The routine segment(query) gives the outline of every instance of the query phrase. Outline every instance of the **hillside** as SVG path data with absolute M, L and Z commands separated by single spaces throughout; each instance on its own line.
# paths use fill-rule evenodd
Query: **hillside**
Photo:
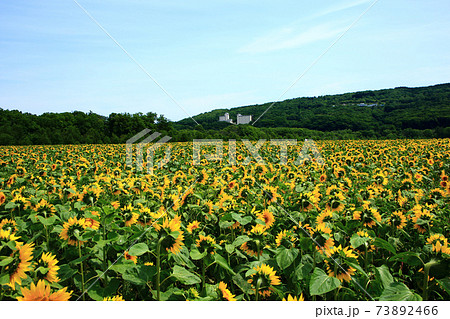
M 201 125 L 197 125 L 189 118 L 176 122 L 169 122 L 165 116 L 150 112 L 145 114 L 111 113 L 107 118 L 91 112 L 87 113 L 77 111 L 60 113 L 46 113 L 38 115 L 0 108 L 0 145 L 65 144 L 122 143 L 145 128 L 170 136 L 172 141 L 192 141 L 192 139 L 265 139 L 288 138 L 300 140 L 305 138 L 320 139 L 354 139 L 441 138 L 450 137 L 450 84 L 442 84 L 427 87 L 415 88 L 398 87 L 400 88 L 315 97 L 296 98 L 275 103 L 265 115 L 254 125 L 234 125 L 218 121 L 219 116 L 227 112 L 235 122 L 238 113 L 245 115 L 252 115 L 255 121 L 272 103 L 216 110 L 193 116 Z
M 400 87 L 392 89 L 388 89 L 331 95 L 316 97 L 305 97 L 276 102 L 264 116 L 256 122 L 255 127 L 277 128 L 281 127 L 296 128 L 302 128 L 327 132 L 339 130 L 364 131 L 371 130 L 378 132 L 393 130 L 415 129 L 420 130 L 450 127 L 450 83 L 431 86 L 414 88 Z M 238 113 L 245 115 L 252 115 L 255 121 L 273 102 L 260 105 L 242 106 L 229 109 L 219 109 L 194 116 L 195 120 L 205 129 L 217 130 L 229 126 L 229 123 L 218 122 L 218 117 L 227 111 L 235 122 Z M 176 129 L 193 129 L 193 119 L 187 118 L 173 124 Z

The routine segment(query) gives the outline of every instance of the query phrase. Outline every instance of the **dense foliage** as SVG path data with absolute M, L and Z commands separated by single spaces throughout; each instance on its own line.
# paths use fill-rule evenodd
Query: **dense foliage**
M 246 125 L 237 126 L 218 121 L 218 117 L 228 111 L 235 120 L 237 114 L 252 114 L 255 121 L 272 103 L 259 105 L 217 110 L 195 116 L 198 126 L 189 118 L 176 122 L 170 122 L 163 116 L 150 112 L 146 114 L 113 113 L 106 117 L 90 112 L 45 113 L 39 116 L 18 111 L 0 110 L 0 145 L 61 144 L 122 143 L 145 127 L 172 137 L 172 141 L 189 141 L 195 138 L 248 139 L 272 138 L 319 139 L 344 139 L 417 138 L 439 138 L 450 137 L 450 83 L 420 88 L 401 88 L 308 98 L 298 98 L 275 103 L 254 126 Z
M 236 164 L 230 165 L 229 145 L 224 145 L 225 157 L 222 161 L 208 161 L 203 156 L 199 164 L 192 163 L 193 143 L 171 143 L 173 157 L 165 166 L 156 168 L 153 175 L 125 168 L 125 145 L 8 146 L 0 149 L 0 300 L 104 300 L 292 300 L 448 300 L 450 291 L 450 203 L 449 199 L 450 139 L 354 141 L 321 141 L 316 144 L 324 161 L 295 162 L 303 144 L 288 147 L 287 164 L 280 163 L 280 147 L 265 143 L 259 151 L 262 162 L 256 163 L 244 143 L 236 143 Z M 158 161 L 165 155 L 161 148 L 156 155 Z

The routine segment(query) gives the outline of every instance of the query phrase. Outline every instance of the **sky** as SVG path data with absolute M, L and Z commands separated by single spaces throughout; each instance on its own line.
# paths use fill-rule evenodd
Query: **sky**
M 293 1 L 243 0 L 170 0 L 160 1 L 138 0 L 68 0 L 12 1 L 0 0 L 0 108 L 39 114 L 50 112 L 92 111 L 98 114 L 150 112 L 162 114 L 172 121 L 216 109 L 258 104 L 280 100 L 403 86 L 416 87 L 450 82 L 450 0 L 379 0 L 367 11 L 375 0 L 297 0 Z

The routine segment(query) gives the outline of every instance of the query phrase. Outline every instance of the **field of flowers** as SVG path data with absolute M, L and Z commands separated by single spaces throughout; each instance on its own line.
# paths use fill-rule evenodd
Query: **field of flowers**
M 317 145 L 325 162 L 323 166 L 312 160 L 297 166 L 294 161 L 303 144 L 288 146 L 288 165 L 280 165 L 280 147 L 266 143 L 258 150 L 266 165 L 258 164 L 243 144 L 237 143 L 237 163 L 231 166 L 227 158 L 228 146 L 224 145 L 224 159 L 220 161 L 201 160 L 200 165 L 193 165 L 193 143 L 171 143 L 171 160 L 164 167 L 155 167 L 154 175 L 125 167 L 125 145 L 8 146 L 0 149 L 0 300 L 450 300 L 450 181 L 450 139 L 427 140 L 353 141 L 320 141 Z M 202 153 L 211 153 L 214 149 L 203 147 Z M 164 157 L 162 148 L 155 157 Z

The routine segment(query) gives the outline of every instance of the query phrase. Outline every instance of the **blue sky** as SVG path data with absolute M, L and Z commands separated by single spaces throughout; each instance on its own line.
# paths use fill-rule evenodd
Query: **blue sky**
M 196 1 L 167 0 L 163 1 L 133 0 L 121 1 L 77 0 L 148 72 L 191 116 L 213 109 L 263 103 L 278 100 L 311 63 L 327 49 L 373 2 L 364 0 L 267 1 L 234 0 Z M 187 117 L 186 113 L 163 92 L 72 0 L 32 1 L 0 1 L 0 107 L 38 114 L 45 112 L 90 111 L 105 115 L 115 112 L 156 112 L 174 120 Z M 317 63 L 281 99 L 332 94 L 400 86 L 422 86 L 450 82 L 450 0 L 379 0 Z

